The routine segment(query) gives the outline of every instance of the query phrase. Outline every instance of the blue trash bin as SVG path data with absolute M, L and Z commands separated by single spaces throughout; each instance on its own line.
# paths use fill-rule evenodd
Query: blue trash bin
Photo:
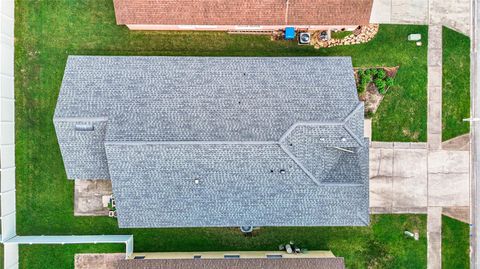
M 285 40 L 291 40 L 295 39 L 295 28 L 293 27 L 286 27 L 285 30 Z

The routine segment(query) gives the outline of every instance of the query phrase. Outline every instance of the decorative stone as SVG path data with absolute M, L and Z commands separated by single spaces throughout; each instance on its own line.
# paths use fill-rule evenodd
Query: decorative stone
M 324 48 L 337 46 L 341 45 L 345 45 L 360 44 L 368 42 L 373 39 L 378 32 L 379 26 L 378 24 L 372 24 L 356 28 L 354 32 L 350 35 L 342 39 L 331 39 L 326 41 L 320 39 L 320 31 L 314 31 L 310 33 L 312 38 L 311 43 L 315 48 L 325 47 Z

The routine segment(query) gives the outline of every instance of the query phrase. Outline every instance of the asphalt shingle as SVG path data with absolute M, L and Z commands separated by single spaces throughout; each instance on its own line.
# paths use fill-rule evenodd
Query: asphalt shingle
M 363 137 L 363 107 L 357 96 L 351 59 L 343 57 L 276 58 L 192 57 L 127 57 L 71 56 L 68 61 L 55 113 L 54 122 L 67 174 L 70 179 L 111 179 L 117 202 L 119 227 L 161 227 L 236 226 L 246 225 L 265 226 L 366 225 L 368 221 L 368 142 Z

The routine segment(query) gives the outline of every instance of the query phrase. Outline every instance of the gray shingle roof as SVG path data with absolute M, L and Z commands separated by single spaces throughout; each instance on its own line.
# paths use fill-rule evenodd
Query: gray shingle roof
M 68 178 L 75 179 L 111 179 L 114 193 L 117 198 L 119 225 L 125 227 L 237 226 L 244 225 L 269 226 L 295 225 L 302 226 L 325 225 L 365 225 L 368 221 L 368 144 L 363 137 L 363 104 L 358 101 L 350 58 L 340 57 L 279 58 L 187 57 L 126 57 L 70 56 L 68 61 L 55 113 L 54 122 Z M 79 131 L 74 128 L 79 124 L 93 127 L 94 131 Z

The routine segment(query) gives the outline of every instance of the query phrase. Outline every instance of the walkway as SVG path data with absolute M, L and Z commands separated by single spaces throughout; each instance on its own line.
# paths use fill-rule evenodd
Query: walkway
M 428 148 L 431 150 L 441 150 L 442 134 L 442 25 L 429 25 L 428 48 L 428 122 L 427 126 Z
M 428 61 L 427 65 L 428 71 L 428 112 L 427 133 L 429 156 L 433 156 L 435 161 L 429 162 L 429 171 L 428 186 L 434 186 L 432 190 L 429 194 L 427 222 L 427 242 L 428 246 L 427 259 L 427 269 L 442 269 L 441 246 L 442 206 L 447 207 L 446 200 L 454 201 L 459 198 L 467 201 L 466 206 L 470 205 L 469 197 L 470 191 L 469 160 L 469 155 L 466 153 L 464 160 L 454 160 L 450 158 L 442 158 L 442 136 L 442 83 L 443 73 L 442 56 L 443 52 L 442 39 L 442 33 L 443 23 L 448 25 L 448 21 L 446 17 L 450 14 L 451 6 L 447 7 L 441 5 L 447 3 L 460 4 L 461 0 L 429 0 Z M 452 169 L 456 168 L 464 166 L 465 176 L 458 174 L 460 178 Z M 452 189 L 457 189 L 458 193 L 453 194 L 448 192 L 445 188 Z M 439 173 L 446 170 L 454 173 L 446 175 Z M 463 17 L 470 18 L 470 12 L 468 8 L 468 13 Z
M 441 246 L 441 241 L 442 233 L 441 235 L 442 221 L 442 207 L 428 207 L 427 224 L 427 240 L 428 244 L 427 249 L 427 268 L 436 269 L 440 269 L 442 265 Z

